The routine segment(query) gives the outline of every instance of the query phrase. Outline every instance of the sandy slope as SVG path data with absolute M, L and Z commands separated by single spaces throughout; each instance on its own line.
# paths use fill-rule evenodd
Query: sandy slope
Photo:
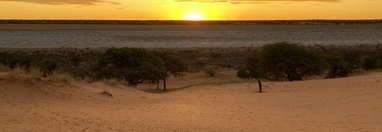
M 382 131 L 382 73 L 375 73 L 367 75 L 329 80 L 315 80 L 295 82 L 289 82 L 265 83 L 266 92 L 262 94 L 256 93 L 256 84 L 251 83 L 198 86 L 161 94 L 155 94 L 121 86 L 110 86 L 103 83 L 88 84 L 84 82 L 54 83 L 38 79 L 27 79 L 0 77 L 0 131 L 65 131 L 182 131 L 314 131 L 342 131 L 347 132 L 351 131 L 362 132 L 367 131 L 378 132 Z M 99 94 L 106 88 L 112 93 L 114 97 L 109 97 Z

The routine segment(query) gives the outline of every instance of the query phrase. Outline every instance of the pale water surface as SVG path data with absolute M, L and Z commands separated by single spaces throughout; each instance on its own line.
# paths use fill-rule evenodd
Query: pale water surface
M 162 25 L 160 26 L 150 25 L 60 25 L 0 25 L 0 47 L 21 48 L 69 47 L 225 47 L 256 46 L 275 42 L 284 41 L 295 42 L 305 44 L 337 44 L 341 45 L 358 44 L 382 44 L 382 25 L 311 25 L 244 25 L 237 26 L 231 25 Z

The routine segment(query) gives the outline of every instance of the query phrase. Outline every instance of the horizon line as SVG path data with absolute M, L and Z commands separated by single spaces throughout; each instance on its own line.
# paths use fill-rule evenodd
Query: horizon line
M 241 19 L 243 20 L 235 19 L 230 19 L 222 20 L 224 19 L 218 20 L 185 20 L 167 19 L 60 19 L 44 19 L 46 18 L 38 19 L 16 19 L 0 18 L 0 21 L 43 21 L 86 21 L 196 21 L 194 22 L 203 21 L 382 21 L 382 18 L 370 19 Z

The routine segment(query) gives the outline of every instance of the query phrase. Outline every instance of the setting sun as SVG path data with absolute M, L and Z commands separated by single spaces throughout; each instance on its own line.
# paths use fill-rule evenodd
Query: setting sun
M 199 14 L 189 14 L 191 15 L 187 15 L 185 19 L 186 20 L 196 21 L 205 20 L 203 16 Z
M 319 132 L 332 131 L 337 132 L 382 131 L 382 0 L 0 0 L 0 132 L 81 131 L 170 131 L 192 131 L 196 132 L 213 131 L 268 131 L 272 132 L 295 131 Z

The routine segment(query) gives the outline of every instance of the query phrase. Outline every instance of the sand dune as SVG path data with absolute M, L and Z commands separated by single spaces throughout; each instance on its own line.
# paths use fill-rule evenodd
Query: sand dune
M 373 73 L 371 74 L 340 79 L 324 80 L 315 80 L 292 82 L 265 82 L 265 93 L 259 94 L 254 83 L 220 84 L 202 85 L 160 94 L 150 93 L 124 86 L 111 86 L 101 82 L 92 84 L 84 82 L 73 81 L 60 83 L 47 81 L 43 79 L 17 78 L 10 78 L 0 74 L 0 131 L 10 132 L 31 131 L 92 131 L 210 131 L 314 131 L 375 132 L 382 131 L 382 73 Z M 110 97 L 100 94 L 105 88 L 114 96 Z M 175 79 L 172 83 L 176 83 Z

